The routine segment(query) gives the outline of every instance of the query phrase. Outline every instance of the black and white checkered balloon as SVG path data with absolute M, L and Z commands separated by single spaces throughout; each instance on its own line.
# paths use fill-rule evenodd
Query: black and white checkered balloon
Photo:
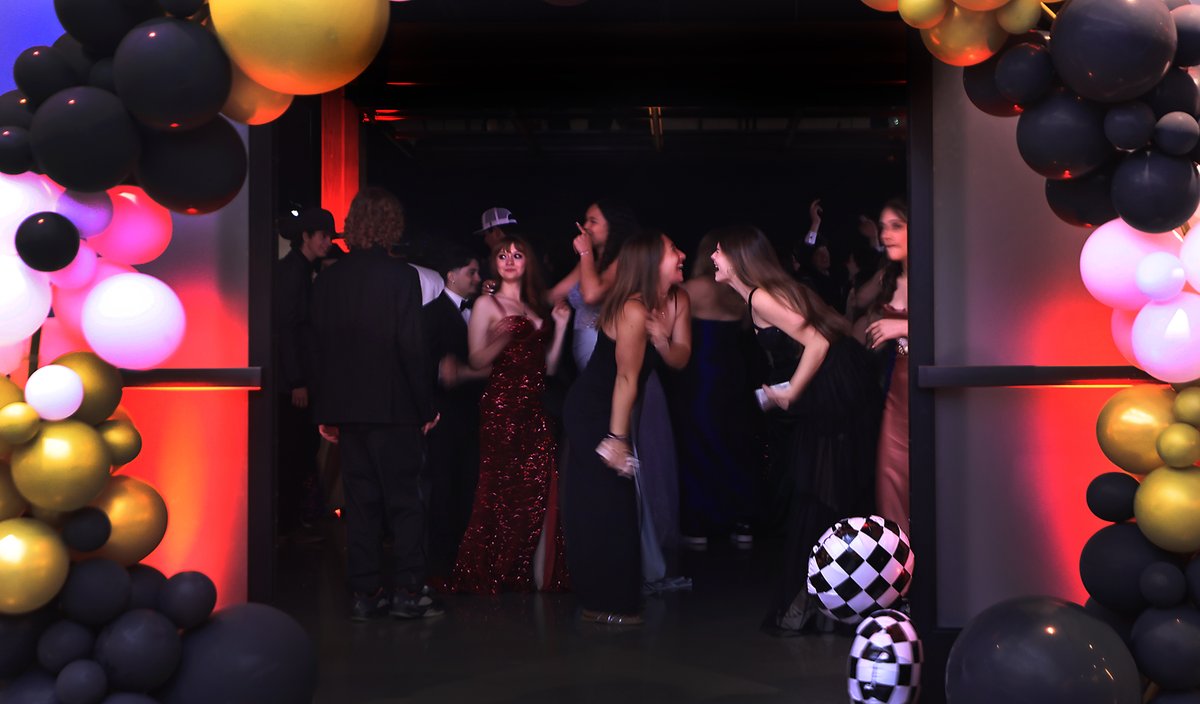
M 923 655 L 921 642 L 911 620 L 899 611 L 885 609 L 873 613 L 858 626 L 848 661 L 848 691 L 853 704 L 913 704 L 920 694 L 920 674 Z
M 808 564 L 808 593 L 817 598 L 820 611 L 843 623 L 854 624 L 876 611 L 890 607 L 907 592 L 911 582 L 914 560 L 908 537 L 895 522 L 873 515 L 842 519 L 824 533 L 812 550 Z

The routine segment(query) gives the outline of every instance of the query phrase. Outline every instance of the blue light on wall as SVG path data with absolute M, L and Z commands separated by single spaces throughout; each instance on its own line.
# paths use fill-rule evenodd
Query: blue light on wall
M 52 0 L 8 0 L 0 3 L 0 93 L 6 92 L 15 88 L 12 73 L 12 67 L 15 60 L 24 50 L 32 46 L 50 45 L 64 32 L 55 14 Z

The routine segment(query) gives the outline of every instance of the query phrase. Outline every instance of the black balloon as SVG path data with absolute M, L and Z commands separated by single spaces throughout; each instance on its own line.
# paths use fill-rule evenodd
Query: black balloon
M 1117 214 L 1111 200 L 1111 187 L 1113 168 L 1105 166 L 1079 178 L 1054 180 L 1048 178 L 1045 183 L 1045 194 L 1048 205 L 1058 218 L 1069 224 L 1082 227 L 1095 227 L 1116 218 Z M 1129 512 L 1132 516 L 1132 498 Z
M 18 89 L 28 97 L 34 106 L 39 105 L 53 94 L 81 83 L 73 67 L 58 50 L 47 46 L 34 46 L 22 52 L 15 61 L 13 71 L 14 79 Z
M 1200 669 L 1195 666 L 1200 660 L 1200 612 L 1191 606 L 1166 609 L 1149 609 L 1139 616 L 1132 631 L 1133 653 L 1139 668 L 1145 675 L 1165 689 L 1172 690 L 1183 690 L 1200 688 Z
M 79 250 L 80 238 L 78 230 L 72 222 L 64 216 L 53 212 L 41 212 L 28 216 L 17 228 L 15 242 L 17 252 L 26 265 L 37 271 L 50 272 L 62 269 L 73 261 Z
M 1183 573 L 1174 563 L 1159 562 L 1148 566 L 1143 572 L 1140 579 L 1140 585 L 1143 595 L 1152 606 L 1160 608 L 1169 608 L 1177 605 L 1184 600 L 1186 593 L 1186 581 Z
M 47 672 L 56 675 L 70 662 L 91 656 L 96 638 L 91 630 L 80 624 L 69 620 L 60 620 L 46 629 L 37 642 L 37 661 Z
M 1058 14 L 1052 25 L 1050 50 L 1057 71 L 1066 85 L 1083 97 L 1102 102 L 1119 102 L 1132 99 L 1148 91 L 1165 75 L 1175 55 L 1177 36 L 1170 12 L 1162 0 L 1124 0 L 1118 3 L 1107 0 L 1072 0 Z
M 1133 101 L 1112 106 L 1106 113 L 1104 124 L 1105 135 L 1116 148 L 1133 151 L 1147 146 L 1154 133 L 1156 118 L 1153 109 L 1144 102 Z
M 1181 68 L 1172 68 L 1156 86 L 1140 99 L 1149 104 L 1157 117 L 1173 112 L 1181 111 L 1196 116 L 1200 111 L 1200 89 L 1188 71 Z
M 1121 217 L 1130 225 L 1145 232 L 1164 232 L 1180 226 L 1188 221 L 1200 203 L 1200 177 L 1191 158 L 1172 156 L 1153 150 L 1144 150 L 1127 155 L 1115 170 L 1112 193 L 1113 203 Z
M 18 675 L 35 663 L 39 638 L 55 617 L 50 607 L 30 613 L 17 615 L 0 615 L 0 679 L 9 679 Z
M 23 173 L 31 168 L 33 164 L 33 154 L 27 129 L 15 126 L 0 127 L 0 172 L 12 175 Z
M 1055 79 L 1054 67 L 1048 51 L 1045 46 L 1032 43 L 1021 43 L 1004 51 L 1000 57 L 995 70 L 995 84 L 1001 94 L 1023 108 L 1027 108 L 1047 95 L 1053 86 Z
M 134 693 L 121 692 L 115 693 L 103 700 L 102 704 L 159 704 L 159 700 L 146 695 Z
M 1192 115 L 1184 112 L 1171 112 L 1159 119 L 1156 125 L 1154 139 L 1156 146 L 1165 153 L 1178 156 L 1189 154 L 1197 145 L 1200 140 L 1200 125 Z
M 55 679 L 43 672 L 37 671 L 32 671 L 19 677 L 0 692 L 0 704 L 60 704 L 55 693 Z
M 161 15 L 162 11 L 153 0 L 54 0 L 54 6 L 59 20 L 65 30 L 86 47 L 88 51 L 98 58 L 111 55 L 127 32 L 140 23 Z
M 1128 647 L 1132 647 L 1132 638 L 1131 633 L 1135 617 L 1108 609 L 1091 598 L 1084 603 L 1084 609 L 1093 617 L 1103 622 L 1113 629 L 1126 645 Z
M 1134 497 L 1140 483 L 1126 472 L 1108 472 L 1095 477 L 1087 488 L 1086 501 L 1089 508 L 1094 515 L 1103 520 L 1118 523 L 1131 519 L 1134 515 Z
M 1092 617 L 1080 606 L 1048 597 L 1025 597 L 1000 603 L 985 610 L 970 621 L 959 635 L 950 652 L 946 669 L 946 701 L 976 704 L 1062 704 L 1066 702 L 1104 702 L 1112 704 L 1141 704 L 1141 682 L 1136 666 L 1126 646 L 1108 625 Z
M 113 620 L 125 610 L 130 600 L 130 578 L 124 567 L 109 559 L 93 558 L 72 563 L 67 579 L 60 593 L 60 607 L 67 617 L 89 626 L 101 626 Z
M 176 17 L 189 17 L 195 14 L 203 5 L 206 0 L 158 0 L 159 4 L 163 10 Z
M 111 522 L 106 512 L 94 507 L 85 507 L 72 513 L 63 525 L 62 530 L 62 536 L 65 543 L 73 550 L 81 552 L 91 552 L 101 548 L 111 535 Z
M 107 677 L 102 667 L 96 661 L 83 659 L 70 663 L 58 675 L 55 686 L 55 694 L 63 704 L 100 704 L 108 690 Z
M 246 175 L 247 161 L 243 144 L 236 130 L 223 118 L 219 118 L 197 129 L 173 133 L 147 133 L 144 138 L 144 149 L 135 173 L 139 184 L 152 199 L 173 211 L 186 214 L 200 214 L 215 211 L 230 202 L 240 191 Z
M 1102 107 L 1063 88 L 1059 88 L 1021 114 L 1017 128 L 1017 144 L 1021 156 L 1032 169 L 1048 179 L 1077 178 L 1105 164 L 1113 155 L 1113 149 L 1104 132 L 1105 111 Z
M 1000 92 L 996 82 L 995 72 L 1000 57 L 996 54 L 984 62 L 963 68 L 963 86 L 968 99 L 980 110 L 988 114 L 1000 117 L 1011 117 L 1021 114 L 1021 108 Z
M 183 20 L 164 18 L 147 22 L 134 29 L 123 39 L 114 56 L 114 77 L 118 93 L 131 113 L 142 123 L 159 130 L 189 130 L 208 122 L 217 116 L 229 95 L 231 83 L 231 64 L 215 36 L 201 26 Z
M 1200 704 L 1200 691 L 1192 691 L 1190 692 L 1161 692 L 1156 696 L 1149 700 L 1148 704 Z
M 1165 3 L 1169 10 L 1173 10 L 1185 5 L 1190 4 L 1190 0 L 1164 0 Z
M 166 576 L 154 567 L 138 563 L 127 568 L 131 581 L 131 596 L 129 609 L 153 609 L 157 607 L 158 599 L 162 587 L 166 582 Z
M 37 161 L 49 176 L 67 189 L 88 192 L 105 190 L 121 183 L 133 170 L 140 152 L 140 140 L 135 126 L 120 100 L 109 92 L 94 87 L 74 87 L 56 94 L 40 106 L 34 118 L 31 133 L 31 141 Z
M 270 704 L 287 704 L 311 701 L 316 684 L 317 662 L 314 646 L 301 626 L 282 611 L 260 604 L 241 604 L 218 611 L 205 625 L 188 633 L 184 639 L 183 656 L 175 676 L 159 695 L 165 704 L 207 704 L 211 702 Z
M 1188 3 L 1171 10 L 1171 14 L 1176 26 L 1178 39 L 1178 44 L 1174 60 L 1175 64 L 1181 66 L 1192 66 L 1200 64 L 1200 7 L 1194 6 Z
M 170 578 L 161 590 L 158 602 L 158 610 L 169 618 L 181 629 L 193 628 L 204 622 L 212 612 L 217 600 L 217 591 L 215 585 L 210 578 L 200 572 L 189 571 L 179 573 Z
M 75 84 L 86 84 L 94 61 L 86 52 L 82 44 L 68 34 L 62 34 L 52 45 L 73 70 L 76 78 Z
M 1185 575 L 1188 586 L 1188 593 L 1193 602 L 1200 603 L 1200 560 L 1193 559 L 1185 566 Z
M 32 126 L 33 112 L 27 97 L 18 90 L 11 90 L 0 95 L 0 126 L 16 126 L 28 129 Z
M 108 91 L 115 94 L 116 88 L 113 66 L 113 60 L 110 58 L 105 58 L 96 62 L 89 73 L 88 84 L 94 87 Z
M 161 686 L 170 679 L 179 662 L 182 647 L 177 629 L 171 621 L 161 614 L 147 609 L 137 609 L 125 613 L 106 627 L 97 638 L 95 650 L 96 658 L 103 667 L 113 687 L 125 691 L 145 692 Z
M 1172 560 L 1171 554 L 1149 542 L 1135 524 L 1122 523 L 1105 527 L 1092 536 L 1084 546 L 1080 559 L 1080 572 L 1083 584 L 1092 598 L 1107 608 L 1124 613 L 1136 613 L 1148 605 L 1140 590 L 1140 578 L 1144 569 L 1154 563 Z

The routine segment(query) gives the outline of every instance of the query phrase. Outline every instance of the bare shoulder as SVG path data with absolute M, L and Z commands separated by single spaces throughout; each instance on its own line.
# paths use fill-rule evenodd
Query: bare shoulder
M 629 322 L 644 322 L 648 315 L 648 310 L 642 301 L 638 298 L 629 298 L 623 303 L 621 314 L 623 319 Z

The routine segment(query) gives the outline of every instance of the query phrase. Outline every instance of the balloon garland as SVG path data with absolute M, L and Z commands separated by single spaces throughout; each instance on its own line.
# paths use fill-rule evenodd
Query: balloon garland
M 17 89 L 0 95 L 0 375 L 12 375 L 29 359 L 30 374 L 23 388 L 0 376 L 0 679 L 10 682 L 0 698 L 16 701 L 101 701 L 119 691 L 110 701 L 177 702 L 290 702 L 311 700 L 316 683 L 316 649 L 297 622 L 272 607 L 247 603 L 212 613 L 218 597 L 211 579 L 194 571 L 167 577 L 140 562 L 156 549 L 168 527 L 167 501 L 146 483 L 118 472 L 142 450 L 137 426 L 118 408 L 123 384 L 117 368 L 148 369 L 166 362 L 182 341 L 186 317 L 179 299 L 166 283 L 133 269 L 160 256 L 172 240 L 172 213 L 191 215 L 218 211 L 239 193 L 248 173 L 245 147 L 230 120 L 258 126 L 283 115 L 294 95 L 323 93 L 350 82 L 375 57 L 388 27 L 388 0 L 294 0 L 55 0 L 55 12 L 67 32 L 50 46 L 30 47 L 13 66 Z M 37 369 L 38 357 L 54 362 Z
M 963 90 L 978 109 L 997 117 L 1017 117 L 1017 149 L 1028 166 L 1046 179 L 1046 199 L 1055 216 L 1072 225 L 1093 228 L 1080 254 L 1080 273 L 1088 292 L 1113 310 L 1111 334 L 1125 359 L 1157 379 L 1182 387 L 1137 386 L 1117 392 L 1107 403 L 1097 419 L 1097 439 L 1107 458 L 1124 471 L 1096 476 L 1086 492 L 1089 509 L 1111 524 L 1095 534 L 1082 549 L 1080 575 L 1091 598 L 1084 608 L 1047 598 L 1016 599 L 991 607 L 970 621 L 952 648 L 945 678 L 950 702 L 1196 701 L 1200 691 L 1200 559 L 1200 415 L 1200 297 L 1200 235 L 1192 230 L 1200 203 L 1200 90 L 1195 67 L 1200 65 L 1200 7 L 1180 0 L 1072 0 L 1058 11 L 1033 0 L 885 0 L 863 0 L 873 8 L 894 12 L 920 32 L 930 53 L 947 64 L 963 66 Z M 910 701 L 875 697 L 854 702 Z M 1151 683 L 1144 692 L 1138 674 Z

